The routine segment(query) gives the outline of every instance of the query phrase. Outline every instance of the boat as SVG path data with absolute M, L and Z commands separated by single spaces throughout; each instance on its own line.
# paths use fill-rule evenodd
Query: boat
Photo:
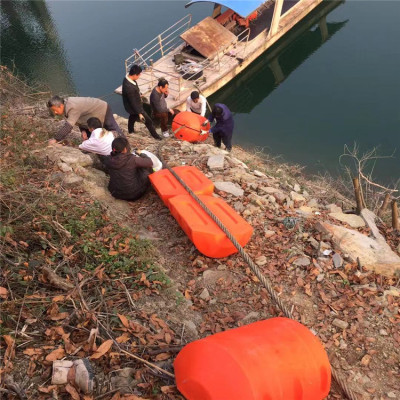
M 125 60 L 125 69 L 127 73 L 132 65 L 137 64 L 142 67 L 143 71 L 138 82 L 142 95 L 148 97 L 160 78 L 168 79 L 169 85 L 168 107 L 184 110 L 187 98 L 193 90 L 197 90 L 207 98 L 224 86 L 243 71 L 261 55 L 269 49 L 318 7 L 322 3 L 339 3 L 343 0 L 250 0 L 246 1 L 224 0 L 214 4 L 212 15 L 205 18 L 195 25 L 191 26 L 192 17 L 190 13 L 178 21 L 141 48 L 134 50 L 132 55 Z M 205 0 L 191 0 L 185 7 L 211 1 Z M 122 85 L 114 92 L 122 94 Z

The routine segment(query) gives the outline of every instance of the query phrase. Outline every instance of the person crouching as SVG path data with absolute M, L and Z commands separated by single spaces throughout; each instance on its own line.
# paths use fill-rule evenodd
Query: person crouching
M 106 157 L 104 163 L 107 168 L 110 178 L 108 188 L 113 197 L 124 200 L 134 201 L 140 198 L 147 192 L 151 185 L 148 176 L 152 172 L 153 163 L 151 159 L 145 155 L 139 156 L 131 154 L 129 142 L 126 138 L 118 137 L 112 143 L 112 150 L 111 155 Z
M 83 142 L 78 146 L 81 150 L 97 154 L 103 156 L 107 156 L 111 154 L 112 148 L 112 143 L 114 139 L 113 133 L 104 129 L 103 129 L 101 121 L 97 117 L 92 117 L 87 120 L 88 131 L 82 130 L 81 134 Z

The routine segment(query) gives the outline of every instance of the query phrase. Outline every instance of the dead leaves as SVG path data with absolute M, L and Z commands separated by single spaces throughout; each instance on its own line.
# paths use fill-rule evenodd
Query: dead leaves
M 8 292 L 9 293 L 7 289 L 3 287 L 0 287 L 0 297 L 3 299 L 7 299 L 8 296 Z
M 61 359 L 64 357 L 65 357 L 65 350 L 61 347 L 54 350 L 46 356 L 45 360 L 50 362 Z
M 108 340 L 104 342 L 100 346 L 96 351 L 96 352 L 89 357 L 91 359 L 98 359 L 105 355 L 111 348 L 113 344 L 113 340 L 111 339 Z

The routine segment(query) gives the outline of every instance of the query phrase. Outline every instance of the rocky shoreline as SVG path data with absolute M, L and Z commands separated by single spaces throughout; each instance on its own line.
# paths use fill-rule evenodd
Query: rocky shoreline
M 161 156 L 169 166 L 194 165 L 215 183 L 215 196 L 221 196 L 254 227 L 255 232 L 246 250 L 263 272 L 273 283 L 276 291 L 291 305 L 297 318 L 318 334 L 329 354 L 332 363 L 348 380 L 353 389 L 372 399 L 400 398 L 398 359 L 400 339 L 398 328 L 400 292 L 397 281 L 400 268 L 400 246 L 390 248 L 374 223 L 375 217 L 366 209 L 361 216 L 345 213 L 353 203 L 322 182 L 309 181 L 291 167 L 268 162 L 235 146 L 231 154 L 208 144 L 191 144 L 170 138 L 162 143 L 162 149 L 144 130 L 129 136 L 133 148 L 146 149 L 155 153 L 161 150 Z M 40 153 L 53 161 L 59 168 L 51 177 L 66 187 L 81 185 L 90 197 L 102 203 L 111 217 L 117 219 L 136 232 L 139 237 L 151 240 L 158 251 L 158 266 L 171 280 L 171 286 L 158 296 L 140 300 L 138 307 L 149 312 L 154 311 L 163 317 L 175 331 L 182 330 L 182 338 L 185 342 L 210 334 L 278 315 L 265 291 L 238 255 L 219 260 L 209 259 L 198 253 L 154 192 L 133 204 L 113 199 L 107 190 L 107 175 L 94 167 L 94 158 L 73 147 L 51 146 Z M 329 398 L 336 399 L 343 397 L 334 388 Z M 117 117 L 119 125 L 126 130 L 126 119 Z

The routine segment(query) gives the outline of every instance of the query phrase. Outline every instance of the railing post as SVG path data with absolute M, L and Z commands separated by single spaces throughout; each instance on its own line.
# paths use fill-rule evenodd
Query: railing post
M 158 39 L 161 53 L 162 56 L 164 56 L 164 54 L 161 35 L 162 34 L 158 35 Z
M 183 80 L 182 76 L 179 76 L 178 83 L 179 83 L 178 94 L 178 100 L 180 100 L 181 89 L 182 81 Z
M 268 38 L 272 36 L 277 32 L 281 15 L 283 3 L 283 0 L 275 0 L 275 4 L 273 16 L 270 29 L 268 36 Z

